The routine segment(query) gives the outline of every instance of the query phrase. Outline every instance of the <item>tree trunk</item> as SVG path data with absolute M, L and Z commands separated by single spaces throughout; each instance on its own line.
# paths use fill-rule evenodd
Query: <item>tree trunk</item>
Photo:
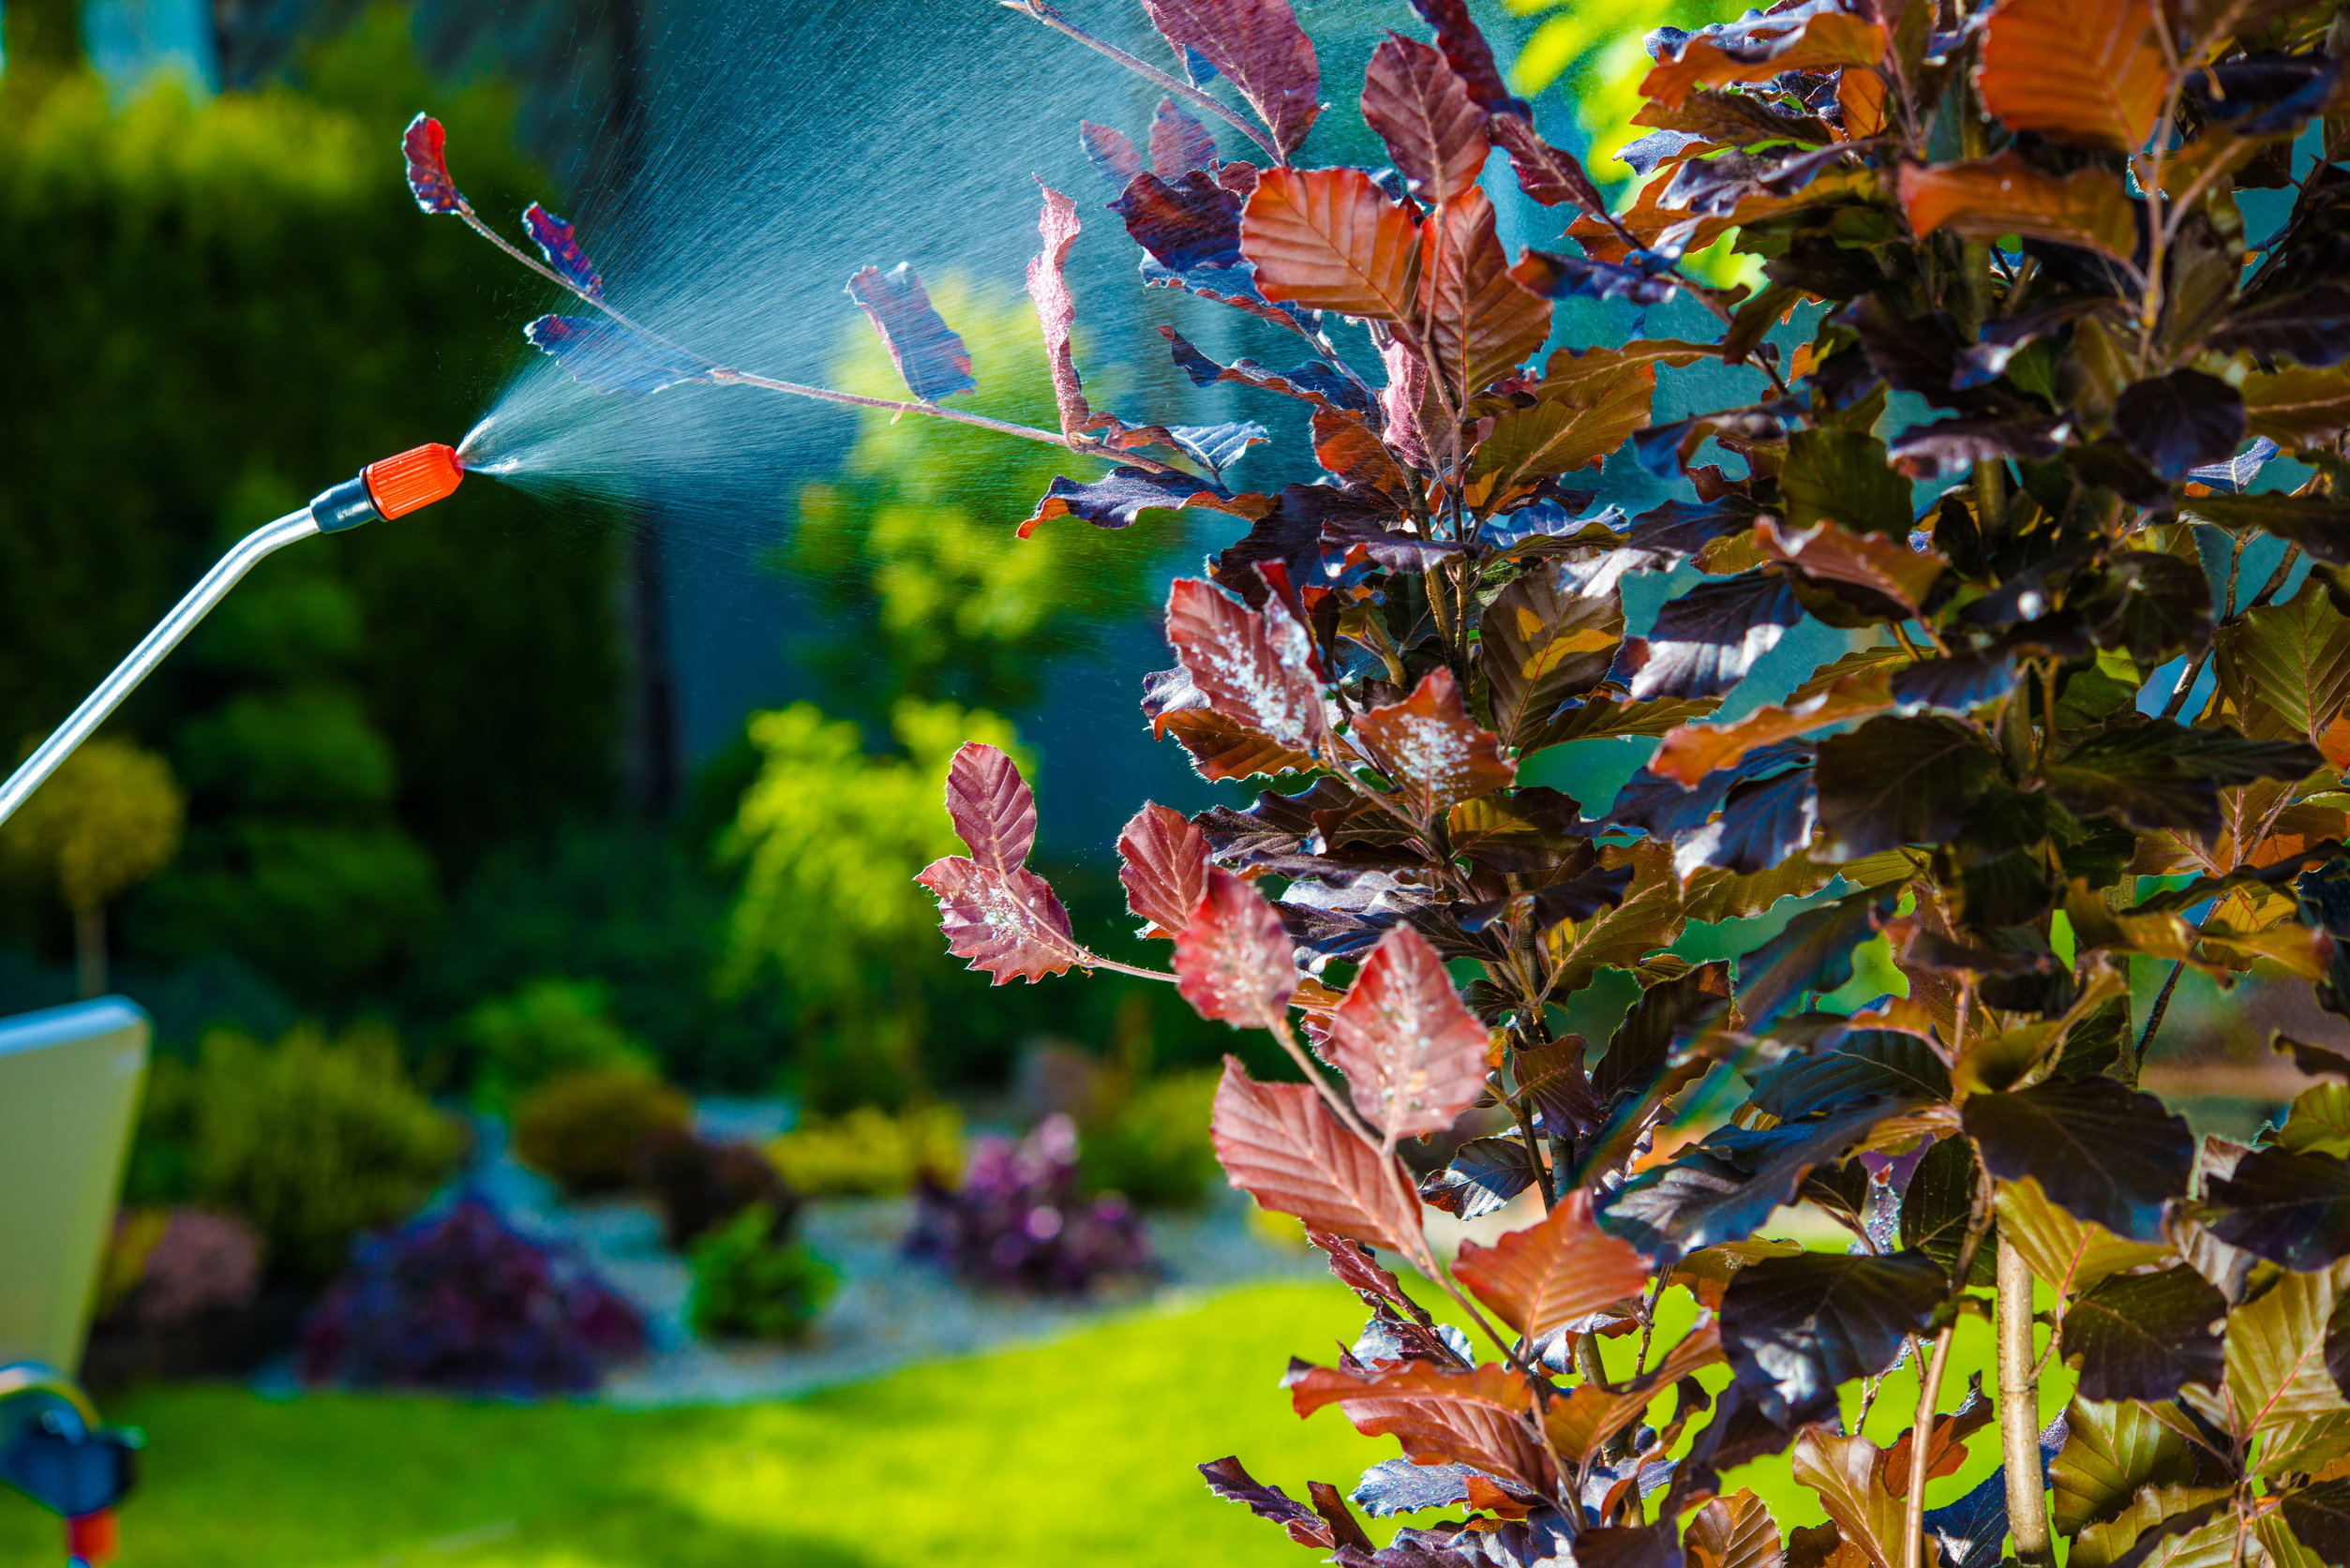
M 632 513 L 624 590 L 624 620 L 630 656 L 627 746 L 624 773 L 631 802 L 642 814 L 658 819 L 672 815 L 683 793 L 676 674 L 669 651 L 663 521 L 656 507 L 647 506 Z M 606 13 L 611 32 L 612 86 L 605 118 L 606 139 L 601 156 L 591 160 L 591 187 L 607 201 L 616 203 L 642 166 L 646 127 L 645 63 L 640 0 L 617 0 Z
M 84 1000 L 105 994 L 108 979 L 107 932 L 104 905 L 95 904 L 73 911 L 79 995 Z
M 1996 1329 L 1999 1393 L 1998 1411 L 2001 1432 L 2008 1512 L 2016 1558 L 2027 1566 L 2053 1563 L 2038 1438 L 2039 1425 L 2033 1331 L 2033 1277 L 2027 1262 L 2003 1235 L 1998 1242 L 1997 1267 L 1998 1303 Z

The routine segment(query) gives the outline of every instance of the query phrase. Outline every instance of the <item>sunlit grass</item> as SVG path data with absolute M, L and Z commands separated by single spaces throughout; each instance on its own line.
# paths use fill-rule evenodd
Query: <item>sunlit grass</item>
M 376 1396 L 325 1396 L 275 1402 L 229 1387 L 158 1390 L 115 1402 L 108 1415 L 149 1429 L 142 1485 L 124 1514 L 122 1568 L 380 1568 L 400 1563 L 475 1568 L 738 1568 L 753 1562 L 833 1568 L 899 1565 L 1163 1568 L 1306 1562 L 1278 1530 L 1207 1494 L 1191 1466 L 1230 1452 L 1296 1496 L 1308 1478 L 1352 1484 L 1394 1444 L 1358 1437 L 1334 1410 L 1298 1422 L 1276 1384 L 1292 1353 L 1327 1363 L 1361 1326 L 1362 1309 L 1335 1286 L 1284 1285 L 1241 1290 L 1181 1310 L 1146 1312 L 1048 1346 L 925 1366 L 789 1402 L 730 1408 L 632 1412 L 587 1405 L 509 1405 Z M 0 1563 L 60 1561 L 53 1521 L 13 1495 L 0 1492 Z M 1725 1484 L 1761 1492 L 1785 1529 L 1825 1517 L 1779 1457 L 1731 1471 Z M 1990 1327 L 1973 1318 L 1961 1322 L 1939 1408 L 1953 1409 L 1971 1372 L 1993 1380 Z M 1885 1445 L 1910 1423 L 1918 1394 L 1912 1370 L 1886 1377 L 1865 1430 Z M 1998 1467 L 1997 1432 L 1982 1432 L 1963 1471 L 1928 1486 L 1930 1506 L 1953 1501 Z M 1695 1306 L 1680 1290 L 1668 1293 L 1651 1363 L 1686 1329 Z M 2043 1421 L 2061 1408 L 2072 1379 L 2053 1366 L 2043 1387 Z M 1603 1346 L 1613 1375 L 1630 1370 L 1628 1337 Z M 1710 1389 L 1729 1381 L 1719 1366 L 1701 1375 Z
M 1333 1284 L 1244 1289 L 1189 1309 L 1126 1319 L 1050 1346 L 927 1366 L 784 1404 L 641 1412 L 586 1406 L 516 1406 L 389 1396 L 326 1396 L 276 1403 L 232 1388 L 160 1390 L 116 1401 L 107 1413 L 150 1431 L 142 1486 L 124 1512 L 122 1568 L 360 1568 L 397 1562 L 471 1568 L 848 1568 L 874 1565 L 1295 1564 L 1304 1559 L 1278 1530 L 1207 1494 L 1192 1465 L 1236 1451 L 1260 1476 L 1301 1494 L 1307 1478 L 1352 1483 L 1394 1445 L 1358 1437 L 1334 1411 L 1300 1423 L 1276 1383 L 1292 1352 L 1325 1361 L 1361 1328 L 1361 1307 Z M 60 1561 L 53 1521 L 12 1494 L 0 1494 L 0 1562 Z

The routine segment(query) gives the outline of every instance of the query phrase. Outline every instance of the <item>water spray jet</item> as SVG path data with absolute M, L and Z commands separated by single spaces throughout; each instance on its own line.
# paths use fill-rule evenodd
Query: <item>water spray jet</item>
M 467 470 L 455 448 L 431 442 L 371 463 L 352 479 L 323 491 L 306 506 L 254 530 L 232 547 L 46 740 L 0 786 L 0 823 L 5 823 L 72 752 L 78 748 L 256 563 L 282 547 L 318 534 L 348 531 L 368 522 L 401 517 L 448 497 L 457 488 Z

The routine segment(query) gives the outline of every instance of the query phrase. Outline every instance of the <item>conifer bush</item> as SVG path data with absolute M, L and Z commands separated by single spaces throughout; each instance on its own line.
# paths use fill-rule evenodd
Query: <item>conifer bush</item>
M 1302 162 L 1326 83 L 1286 0 L 1145 0 L 1166 66 L 1097 41 L 1044 0 L 1013 5 L 1163 88 L 1147 140 L 1084 127 L 1150 284 L 1237 310 L 1295 338 L 1294 368 L 1218 360 L 1165 329 L 1189 377 L 1306 405 L 1322 482 L 1250 492 L 1225 472 L 1263 426 L 1129 424 L 1086 401 L 1061 275 L 1080 204 L 1048 188 L 1031 284 L 1058 394 L 1059 431 L 1010 431 L 1115 463 L 1101 478 L 1056 480 L 1025 527 L 1124 526 L 1147 508 L 1205 507 L 1246 518 L 1249 531 L 1169 593 L 1171 667 L 1145 681 L 1144 714 L 1212 780 L 1275 779 L 1250 808 L 1141 809 L 1117 844 L 1133 912 L 1172 947 L 1170 979 L 1202 1014 L 1274 1037 L 1302 1081 L 1259 1082 L 1229 1065 L 1212 1115 L 1229 1180 L 1302 1224 L 1371 1316 L 1337 1365 L 1292 1364 L 1286 1396 L 1399 1441 L 1400 1456 L 1294 1497 L 1226 1457 L 1203 1466 L 1210 1486 L 1328 1559 L 1379 1568 L 1996 1564 L 2212 1564 L 2341 1562 L 2350 1552 L 2350 1142 L 2341 1131 L 2350 1056 L 2281 1040 L 2315 1086 L 2251 1145 L 2206 1138 L 2136 1082 L 2172 989 L 2138 1008 L 2128 966 L 2289 978 L 2350 1008 L 2336 937 L 2350 911 L 2341 769 L 2350 759 L 2350 503 L 2336 496 L 2350 420 L 2350 192 L 2337 7 L 2282 0 L 1809 0 L 1649 40 L 1631 202 L 1613 207 L 1507 86 L 1460 0 L 1413 0 L 1424 28 L 1379 45 L 1358 103 L 1393 165 L 1378 172 Z M 926 869 L 951 951 L 1002 981 L 1109 968 L 1031 870 L 1036 803 L 1009 756 L 973 743 L 948 771 L 947 808 L 967 850 Z M 713 364 L 613 312 L 533 322 L 533 338 L 591 382 L 637 393 L 689 380 L 828 396 Z M 967 422 L 968 360 L 907 270 L 852 281 L 923 412 Z M 1549 348 L 1559 301 L 1686 297 L 1712 321 L 1703 335 Z M 1542 751 L 1594 737 L 1655 737 L 1654 757 L 1610 803 L 1523 781 Z M 1812 620 L 1860 635 L 1779 704 L 1713 718 L 1763 654 Z M 1923 1370 L 1913 1427 L 1890 1450 L 1841 1426 L 1839 1394 L 1908 1358 Z M 1726 1471 L 1783 1452 L 1832 1522 L 1790 1537 Z M 1564 237 L 1510 258 L 1482 179 L 1495 149 Z M 1545 1217 L 1444 1260 L 1423 1230 L 1426 1205 L 1476 1217 L 1531 1190 Z M 1659 376 L 1704 362 L 1744 370 L 1748 400 L 1684 417 L 1658 408 Z M 1778 911 L 1782 933 L 1730 961 L 1692 963 L 1672 950 L 1685 925 Z M 1617 453 L 1676 488 L 1639 515 L 1592 506 L 1577 477 Z M 1415 1185 L 1397 1153 L 1483 1104 L 1509 1122 Z M 2038 1423 L 2034 1285 L 2079 1391 L 2058 1427 Z M 1961 1318 L 1995 1323 L 1998 1386 L 1964 1399 L 1944 1376 Z M 1563 1032 L 1564 1004 L 1615 970 L 1639 988 L 1605 1040 Z M 1755 1239 L 1773 1210 L 1804 1200 L 1851 1230 L 1843 1252 Z M 1881 941 L 1904 987 L 1848 1016 L 1817 1006 Z M 1997 1426 L 2002 1472 L 1948 1508 L 1924 1501 L 1984 1426 Z M 1654 1140 L 1676 1108 L 1735 1086 L 1729 1121 L 1666 1156 Z M 1686 585 L 1632 634 L 1624 579 L 1670 570 Z M 415 185 L 427 206 L 460 208 L 433 139 Z M 1439 1324 L 1389 1265 L 1416 1270 L 1472 1333 Z M 1597 1341 L 1624 1335 L 1638 1366 L 1611 1376 Z M 1360 1515 L 1414 1519 L 1379 1546 Z

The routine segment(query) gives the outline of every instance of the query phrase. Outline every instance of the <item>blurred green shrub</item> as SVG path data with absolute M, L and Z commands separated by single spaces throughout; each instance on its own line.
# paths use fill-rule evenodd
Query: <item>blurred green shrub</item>
M 610 1017 L 607 989 L 595 982 L 546 978 L 528 984 L 513 994 L 482 1003 L 460 1018 L 455 1033 L 472 1054 L 472 1098 L 479 1107 L 498 1113 L 511 1110 L 522 1095 L 559 1076 L 592 1068 L 625 1068 L 650 1073 L 651 1065 L 644 1049 Z
M 948 1186 L 959 1180 L 965 1157 L 960 1115 L 950 1106 L 933 1104 L 911 1107 L 895 1115 L 874 1107 L 860 1107 L 836 1119 L 814 1116 L 769 1142 L 766 1153 L 790 1187 L 809 1196 L 898 1196 L 912 1190 L 919 1178 L 926 1174 Z
M 370 717 L 353 676 L 361 651 L 362 605 L 333 556 L 296 550 L 277 558 L 222 604 L 184 650 L 181 693 L 189 712 L 172 736 L 172 752 L 191 791 L 194 823 L 182 863 L 141 896 L 130 910 L 129 933 L 145 949 L 179 957 L 225 948 L 313 997 L 347 998 L 385 978 L 418 948 L 440 911 L 436 872 L 425 848 L 397 817 L 394 746 Z M 297 491 L 264 476 L 248 476 L 231 499 L 222 540 L 301 504 Z
M 1149 611 L 1160 560 L 1189 536 L 1177 514 L 1153 511 L 1115 537 L 1076 523 L 1051 523 L 1025 541 L 1014 530 L 1057 475 L 1070 470 L 1067 453 L 940 420 L 896 420 L 879 412 L 861 419 L 860 434 L 836 478 L 802 487 L 787 541 L 772 558 L 778 569 L 815 590 L 825 633 L 794 651 L 827 678 L 826 704 L 835 710 L 879 719 L 905 696 L 993 708 L 1031 706 L 1051 660 L 1096 648 L 1104 631 Z M 956 324 L 999 416 L 1055 426 L 1055 401 L 1032 304 L 1015 289 L 941 276 L 930 291 L 942 314 Z M 902 397 L 905 389 L 881 341 L 861 321 L 845 324 L 831 384 L 872 396 Z M 1087 387 L 1099 396 L 1117 380 L 1095 364 Z
M 664 1218 L 664 1244 L 673 1251 L 682 1251 L 695 1240 L 752 1205 L 764 1205 L 778 1234 L 786 1232 L 798 1216 L 801 1202 L 761 1151 L 751 1142 L 710 1141 L 685 1127 L 661 1127 L 642 1139 L 632 1156 L 632 1185 L 659 1207 Z
M 322 1280 L 342 1268 L 355 1234 L 408 1217 L 453 1169 L 464 1149 L 465 1133 L 415 1092 L 402 1068 L 397 1038 L 385 1028 L 360 1024 L 333 1039 L 315 1025 L 298 1025 L 272 1048 L 233 1031 L 217 1030 L 207 1037 L 178 1108 L 187 1130 L 190 1184 L 197 1198 L 246 1217 L 264 1239 L 271 1273 L 301 1280 Z
M 292 504 L 391 451 L 459 437 L 522 352 L 500 260 L 460 229 L 417 213 L 396 152 L 401 124 L 428 99 L 465 149 L 468 191 L 489 211 L 516 212 L 543 184 L 513 148 L 513 102 L 497 87 L 437 88 L 415 58 L 404 12 L 385 6 L 308 60 L 302 86 L 193 102 L 169 85 L 114 110 L 95 77 L 67 81 L 0 124 L 0 335 L 9 346 L 0 414 L 13 451 L 39 456 L 0 471 L 0 753 L 52 726 L 214 558 L 223 525 L 247 520 L 257 474 Z M 538 510 L 484 485 L 393 529 L 309 545 L 263 564 L 223 610 L 252 609 L 239 647 L 168 665 L 119 721 L 126 732 L 200 772 L 182 867 L 121 911 L 125 955 L 165 961 L 226 950 L 258 966 L 311 1006 L 347 1003 L 429 930 L 436 865 L 466 864 L 492 844 L 611 799 L 620 684 L 610 537 L 594 512 Z M 0 909 L 1 935 L 54 945 L 61 929 L 27 899 Z M 298 792 L 306 809 L 282 828 L 261 794 Z
M 1116 1192 L 1143 1207 L 1184 1207 L 1200 1203 L 1221 1173 L 1210 1142 L 1210 1112 L 1220 1074 L 1204 1070 L 1147 1079 L 1104 1119 L 1085 1129 L 1078 1157 L 1082 1182 L 1088 1194 Z
M 762 763 L 719 847 L 722 857 L 743 867 L 723 978 L 738 988 L 772 975 L 789 999 L 800 1053 L 800 1097 L 816 1110 L 835 1112 L 864 1103 L 900 1105 L 925 1084 L 920 1051 L 928 1022 L 921 974 L 936 961 L 935 902 L 913 878 L 932 859 L 963 850 L 939 802 L 951 757 L 965 740 L 985 740 L 1025 756 L 1010 724 L 991 713 L 910 698 L 900 699 L 891 719 L 898 754 L 869 754 L 857 723 L 830 718 L 811 702 L 753 715 L 748 729 Z
M 726 791 L 723 807 L 669 832 L 638 824 L 569 825 L 539 841 L 510 844 L 488 858 L 461 889 L 403 997 L 425 1016 L 457 1020 L 486 997 L 512 993 L 543 976 L 592 975 L 605 989 L 611 1020 L 656 1058 L 665 1078 L 696 1087 L 746 1093 L 771 1088 L 787 1054 L 787 1029 L 776 1015 L 777 993 L 772 981 L 719 996 L 709 982 L 725 948 L 731 886 L 705 864 L 705 849 L 718 824 L 732 815 L 740 782 Z M 450 1077 L 462 1066 L 453 1055 Z
M 691 1248 L 693 1278 L 689 1318 L 696 1334 L 708 1338 L 732 1337 L 769 1340 L 801 1339 L 839 1286 L 839 1272 L 801 1243 L 779 1238 L 775 1213 L 763 1203 L 753 1203 L 726 1224 L 701 1237 Z
M 103 736 L 82 744 L 0 829 L 0 852 L 19 869 L 53 889 L 74 918 L 79 990 L 83 998 L 99 995 L 108 988 L 106 907 L 123 893 L 164 869 L 179 851 L 186 804 L 167 760 L 127 740 Z
M 558 1182 L 567 1192 L 581 1195 L 618 1190 L 629 1183 L 638 1147 L 656 1130 L 687 1127 L 691 1122 L 691 1105 L 686 1098 L 640 1068 L 608 1067 L 566 1074 L 547 1082 L 522 1099 L 512 1121 L 513 1148 L 520 1162 Z

